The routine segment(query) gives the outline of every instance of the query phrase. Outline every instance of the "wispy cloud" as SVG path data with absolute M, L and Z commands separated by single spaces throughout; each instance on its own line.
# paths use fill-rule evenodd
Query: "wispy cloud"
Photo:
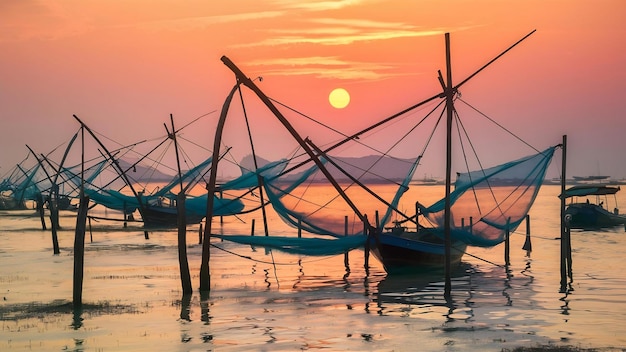
M 291 0 L 273 0 L 271 3 L 279 7 L 287 9 L 297 9 L 309 11 L 317 11 L 336 10 L 351 6 L 355 6 L 363 3 L 368 1 L 366 0 L 329 0 L 313 1 Z M 369 0 L 370 3 L 373 0 Z
M 284 12 L 280 11 L 266 11 L 262 12 L 238 13 L 237 14 L 210 16 L 190 17 L 144 22 L 132 25 L 145 30 L 160 30 L 183 31 L 203 29 L 209 26 L 221 24 L 273 18 L 279 17 L 284 15 Z
M 300 44 L 335 45 L 347 45 L 367 41 L 374 41 L 404 38 L 442 35 L 447 30 L 440 28 L 424 28 L 401 22 L 387 22 L 358 19 L 314 18 L 304 21 L 312 25 L 306 28 L 278 29 L 267 29 L 268 36 L 264 40 L 236 45 L 236 47 L 274 46 Z
M 395 77 L 400 74 L 394 71 L 397 67 L 393 65 L 368 62 L 347 61 L 335 56 L 314 56 L 310 57 L 300 57 L 260 60 L 245 63 L 249 66 L 257 66 L 263 75 L 276 76 L 302 76 L 306 75 L 321 79 L 329 78 L 333 79 L 352 80 L 381 80 Z

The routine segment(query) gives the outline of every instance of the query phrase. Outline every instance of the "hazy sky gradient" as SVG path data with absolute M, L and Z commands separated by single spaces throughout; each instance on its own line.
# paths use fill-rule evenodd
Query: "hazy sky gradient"
M 262 76 L 261 88 L 270 96 L 349 134 L 441 91 L 436 70 L 445 71 L 444 33 L 451 33 L 454 80 L 459 82 L 534 28 L 537 32 L 462 88 L 462 97 L 539 149 L 559 143 L 565 133 L 569 138 L 568 176 L 607 174 L 619 179 L 626 177 L 626 103 L 622 86 L 626 79 L 626 2 L 619 0 L 540 0 L 518 1 L 486 0 L 354 0 L 350 1 L 254 0 L 216 1 L 4 0 L 0 4 L 0 114 L 2 137 L 0 141 L 0 174 L 4 174 L 28 154 L 25 143 L 43 153 L 70 139 L 78 127 L 71 114 L 77 114 L 92 128 L 124 145 L 162 135 L 170 113 L 182 124 L 221 108 L 224 98 L 235 82 L 232 72 L 219 60 L 225 54 L 251 77 Z M 185 134 L 186 138 L 211 148 L 218 113 L 212 113 Z M 341 111 L 331 108 L 326 97 L 336 87 L 345 87 L 351 94 L 351 104 Z M 491 150 L 495 154 L 506 152 L 505 144 Z

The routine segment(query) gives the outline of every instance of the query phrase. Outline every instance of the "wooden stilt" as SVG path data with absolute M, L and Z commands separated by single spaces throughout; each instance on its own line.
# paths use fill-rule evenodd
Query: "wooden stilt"
M 529 255 L 532 251 L 532 247 L 530 235 L 530 216 L 528 213 L 526 216 L 526 237 L 525 242 L 522 248 L 522 249 L 527 251 L 527 255 Z
M 298 228 L 297 230 L 298 238 L 301 238 L 302 236 L 302 232 L 301 219 L 298 219 Z
M 183 295 L 191 295 L 193 291 L 192 286 L 187 255 L 186 236 L 186 217 L 185 200 L 186 196 L 184 192 L 181 191 L 178 195 L 177 202 L 178 226 L 178 246 L 179 268 Z
M 564 135 L 562 145 L 562 160 L 561 183 L 561 206 L 560 210 L 561 220 L 561 232 L 560 245 L 561 243 L 560 270 L 561 277 L 560 286 L 560 292 L 567 292 L 568 259 L 571 258 L 571 251 L 568 255 L 568 252 L 572 249 L 567 247 L 570 243 L 569 238 L 570 234 L 568 221 L 565 218 L 565 202 L 566 172 L 567 139 L 567 135 Z M 569 267 L 570 271 L 571 267 Z
M 93 243 L 93 237 L 92 230 L 91 217 L 88 217 L 89 226 L 90 236 L 90 243 Z
M 367 235 L 365 244 L 364 249 L 364 267 L 366 270 L 369 269 L 369 265 L 370 243 L 370 239 L 373 234 L 371 232 L 370 226 L 368 226 L 369 222 L 367 219 L 367 214 L 364 214 L 363 216 L 365 220 L 364 223 L 364 234 Z
M 44 201 L 43 197 L 41 193 L 38 193 L 36 203 L 36 208 L 40 216 L 40 218 L 42 226 L 42 230 L 46 230 L 47 229 L 45 221 Z
M 345 236 L 348 236 L 349 225 L 348 222 L 348 216 L 345 216 L 344 219 L 344 232 Z M 346 268 L 349 268 L 349 256 L 348 252 L 345 252 L 344 257 L 344 264 Z
M 450 37 L 449 33 L 445 33 L 446 60 L 447 82 L 444 82 L 443 77 L 439 71 L 439 78 L 444 90 L 446 98 L 446 132 L 446 171 L 445 194 L 444 228 L 445 256 L 444 271 L 445 275 L 444 292 L 444 296 L 446 300 L 451 300 L 451 209 L 451 199 L 450 195 L 451 191 L 451 180 L 452 158 L 451 154 L 452 146 L 452 128 L 454 105 L 453 98 L 454 100 L 455 90 L 452 81 L 450 43 Z
M 52 234 L 53 247 L 53 251 L 55 255 L 61 254 L 59 248 L 57 231 L 59 227 L 58 204 L 58 185 L 53 184 L 51 190 L 49 206 L 50 208 L 50 214 Z
M 510 218 L 508 218 L 506 223 L 505 238 L 505 243 L 504 258 L 505 264 L 506 266 L 510 265 Z
M 73 304 L 74 308 L 81 307 L 82 305 L 82 295 L 84 266 L 84 251 L 85 231 L 85 227 L 89 201 L 89 196 L 83 196 L 80 200 L 78 213 L 76 221 L 74 248 L 74 263 L 73 286 Z

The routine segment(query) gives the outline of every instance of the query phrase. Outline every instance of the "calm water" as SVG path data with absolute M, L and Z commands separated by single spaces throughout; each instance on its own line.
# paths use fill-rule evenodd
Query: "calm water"
M 120 223 L 93 222 L 92 240 L 87 233 L 83 299 L 86 305 L 82 312 L 71 312 L 74 221 L 72 213 L 64 213 L 60 223 L 64 228 L 59 234 L 61 255 L 53 256 L 50 231 L 41 231 L 39 219 L 30 211 L 1 213 L 0 221 L 0 350 L 81 351 L 232 351 L 247 350 L 268 351 L 321 350 L 364 351 L 500 351 L 505 348 L 551 343 L 600 348 L 625 348 L 626 344 L 623 323 L 626 319 L 626 277 L 623 273 L 622 260 L 626 236 L 623 228 L 597 232 L 572 232 L 573 256 L 573 280 L 570 293 L 560 293 L 559 248 L 559 186 L 545 186 L 531 212 L 532 252 L 529 257 L 521 248 L 525 239 L 525 224 L 511 239 L 511 264 L 508 271 L 503 267 L 503 245 L 489 249 L 471 248 L 453 282 L 453 303 L 448 305 L 443 299 L 441 275 L 388 278 L 377 259 L 371 258 L 369 273 L 364 268 L 363 250 L 349 253 L 349 269 L 344 264 L 344 257 L 300 257 L 214 240 L 211 259 L 211 293 L 205 297 L 196 292 L 191 297 L 183 298 L 180 290 L 175 232 L 151 232 L 148 241 L 139 227 L 122 230 Z M 198 275 L 201 253 L 197 226 L 189 226 L 188 251 L 194 288 L 199 286 Z M 249 233 L 250 222 L 229 218 L 224 220 L 223 232 Z M 288 230 L 273 220 L 269 231 L 280 234 Z M 431 186 L 433 194 L 440 192 L 442 187 Z M 620 204 L 626 206 L 626 195 L 621 195 Z

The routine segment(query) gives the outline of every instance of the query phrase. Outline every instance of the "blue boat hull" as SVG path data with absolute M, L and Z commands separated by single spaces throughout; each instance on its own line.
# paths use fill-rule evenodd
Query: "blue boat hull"
M 591 203 L 572 203 L 565 209 L 565 218 L 568 223 L 570 228 L 577 229 L 588 229 L 612 227 L 618 226 L 626 224 L 626 216 L 610 212 L 598 205 Z
M 407 273 L 431 270 L 437 268 L 443 268 L 445 264 L 445 245 L 443 240 L 439 237 L 428 233 L 426 229 L 419 232 L 421 233 L 412 232 L 396 231 L 384 232 L 370 239 L 370 243 L 373 254 L 383 265 L 386 272 L 390 274 L 399 273 Z M 467 246 L 464 242 L 453 241 L 450 252 L 451 252 L 450 264 L 455 266 L 459 264 Z

